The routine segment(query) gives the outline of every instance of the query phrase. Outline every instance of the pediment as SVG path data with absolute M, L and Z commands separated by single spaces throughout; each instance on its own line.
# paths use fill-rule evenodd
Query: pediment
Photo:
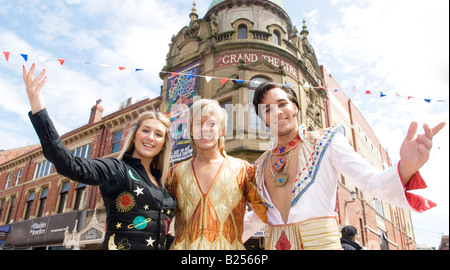
M 241 65 L 241 67 L 245 69 L 262 71 L 269 72 L 273 72 L 280 73 L 284 70 L 282 68 L 275 66 L 269 62 L 265 59 L 260 59 L 256 61 L 248 64 L 249 65 Z

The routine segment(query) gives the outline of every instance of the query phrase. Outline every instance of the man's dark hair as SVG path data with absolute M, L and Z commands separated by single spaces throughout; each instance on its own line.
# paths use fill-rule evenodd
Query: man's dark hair
M 256 90 L 254 95 L 253 104 L 255 106 L 255 110 L 257 114 L 257 115 L 261 117 L 260 111 L 258 105 L 261 104 L 267 92 L 275 88 L 279 88 L 286 92 L 288 95 L 289 100 L 295 104 L 300 111 L 300 107 L 298 99 L 296 94 L 293 89 L 285 85 L 280 85 L 276 83 L 272 82 L 265 82 L 260 85 Z

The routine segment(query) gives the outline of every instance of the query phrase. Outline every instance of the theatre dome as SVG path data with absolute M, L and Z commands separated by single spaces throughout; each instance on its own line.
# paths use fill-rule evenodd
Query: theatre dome
M 284 5 L 281 0 L 264 0 L 262 1 L 271 2 L 277 5 L 283 9 L 284 11 L 285 9 Z M 211 4 L 208 9 L 208 11 L 212 9 L 215 6 L 221 3 L 227 1 L 225 0 L 213 0 Z

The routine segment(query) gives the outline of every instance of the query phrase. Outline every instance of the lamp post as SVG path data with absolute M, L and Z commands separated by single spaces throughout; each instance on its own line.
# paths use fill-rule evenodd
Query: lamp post
M 349 222 L 347 210 L 347 206 L 350 202 L 351 203 L 355 202 L 356 198 L 356 194 L 357 195 L 355 191 L 351 191 L 352 200 L 348 201 L 346 200 L 344 204 L 345 218 L 345 225 L 350 225 Z

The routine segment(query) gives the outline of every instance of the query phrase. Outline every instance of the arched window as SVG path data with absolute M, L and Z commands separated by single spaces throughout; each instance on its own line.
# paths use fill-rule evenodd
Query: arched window
M 248 29 L 246 25 L 244 24 L 242 24 L 238 26 L 238 39 L 248 39 Z
M 255 91 L 261 84 L 265 82 L 270 81 L 270 79 L 261 76 L 257 76 L 257 77 L 252 78 L 250 82 L 249 93 L 249 102 L 250 106 L 249 119 L 250 130 L 270 131 L 271 130 L 267 128 L 263 122 L 258 116 L 256 112 L 256 108 L 254 108 L 253 101 Z
M 279 45 L 281 45 L 281 35 L 279 31 L 278 30 L 274 30 L 273 34 L 273 38 L 274 44 Z

